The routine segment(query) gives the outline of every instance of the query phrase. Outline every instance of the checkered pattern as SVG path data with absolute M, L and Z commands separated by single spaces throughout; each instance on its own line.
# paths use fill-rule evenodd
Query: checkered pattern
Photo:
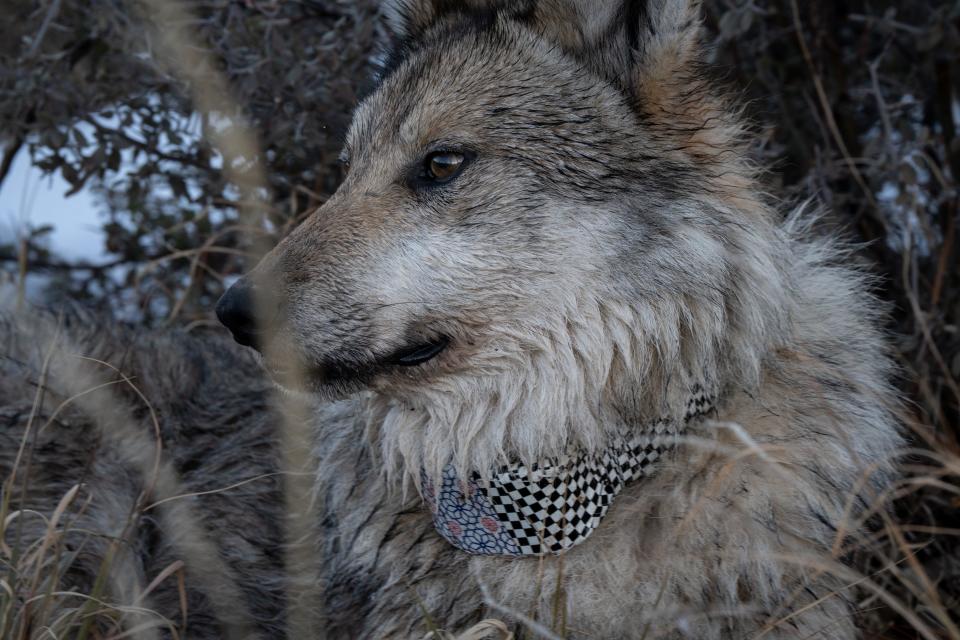
M 460 481 L 451 467 L 446 468 L 438 491 L 424 474 L 424 495 L 431 508 L 435 526 L 440 535 L 457 547 L 471 554 L 520 556 L 562 552 L 580 543 L 596 529 L 613 501 L 627 483 L 649 473 L 653 464 L 665 450 L 673 446 L 678 432 L 686 423 L 711 411 L 713 406 L 712 397 L 698 384 L 689 397 L 683 425 L 676 425 L 668 420 L 660 420 L 632 438 L 623 440 L 599 454 L 566 455 L 529 466 L 517 465 L 497 469 L 489 480 L 483 481 L 477 473 L 466 483 Z

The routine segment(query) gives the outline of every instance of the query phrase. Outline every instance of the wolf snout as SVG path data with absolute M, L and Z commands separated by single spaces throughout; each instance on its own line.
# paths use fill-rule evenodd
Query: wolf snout
M 258 328 L 256 302 L 257 298 L 255 286 L 243 277 L 226 291 L 217 303 L 215 310 L 218 319 L 232 334 L 237 343 L 258 349 L 261 344 L 261 332 Z

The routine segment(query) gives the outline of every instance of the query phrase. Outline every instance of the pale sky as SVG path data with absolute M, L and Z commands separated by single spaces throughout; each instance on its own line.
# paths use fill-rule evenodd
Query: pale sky
M 26 149 L 19 152 L 6 179 L 0 187 L 0 241 L 9 242 L 28 221 L 34 227 L 50 223 L 55 229 L 51 238 L 51 246 L 59 256 L 67 260 L 105 261 L 104 238 L 100 228 L 99 206 L 86 188 L 66 199 L 64 195 L 71 186 L 58 175 L 43 177 L 40 170 L 31 166 Z

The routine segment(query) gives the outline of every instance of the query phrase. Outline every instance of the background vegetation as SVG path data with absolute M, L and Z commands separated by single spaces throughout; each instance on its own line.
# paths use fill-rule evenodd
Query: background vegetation
M 15 282 L 28 273 L 48 273 L 50 299 L 69 297 L 114 313 L 133 310 L 142 324 L 211 323 L 211 307 L 230 277 L 243 271 L 251 237 L 280 238 L 335 190 L 340 174 L 335 161 L 350 111 L 365 89 L 377 56 L 380 24 L 374 0 L 195 0 L 196 28 L 233 88 L 237 110 L 197 115 L 187 88 L 158 59 L 136 3 L 115 0 L 4 0 L 0 21 L 0 184 L 19 153 L 44 171 L 61 175 L 75 190 L 92 189 L 102 203 L 107 260 L 98 264 L 74 264 L 50 252 L 44 228 L 23 228 L 19 237 L 0 238 L 0 266 Z M 918 481 L 904 485 L 897 513 L 910 562 L 891 587 L 923 614 L 928 590 L 910 586 L 922 573 L 934 583 L 942 608 L 960 612 L 960 496 L 955 481 L 960 459 L 960 254 L 957 244 L 960 154 L 960 2 L 948 0 L 771 0 L 706 0 L 708 34 L 722 78 L 742 94 L 757 126 L 756 155 L 770 171 L 770 191 L 791 200 L 815 198 L 830 212 L 833 221 L 864 243 L 862 253 L 879 275 L 878 295 L 889 302 L 908 413 L 919 446 L 931 448 L 946 463 L 934 470 L 914 460 Z M 270 181 L 259 218 L 240 224 L 238 190 L 225 177 L 222 157 L 204 142 L 207 133 L 240 120 L 250 123 L 259 137 L 261 154 L 244 160 L 260 167 Z M 915 633 L 894 615 L 880 610 L 868 621 L 877 638 L 912 638 Z

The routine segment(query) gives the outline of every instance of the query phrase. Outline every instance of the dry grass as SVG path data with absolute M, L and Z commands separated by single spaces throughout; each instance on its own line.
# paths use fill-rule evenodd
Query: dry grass
M 166 568 L 147 586 L 115 584 L 122 578 L 122 563 L 129 562 L 127 546 L 134 526 L 147 505 L 139 499 L 124 522 L 115 523 L 118 535 L 83 529 L 76 525 L 93 498 L 80 483 L 71 486 L 59 499 L 51 513 L 27 508 L 12 508 L 14 504 L 31 504 L 31 465 L 37 433 L 47 428 L 75 403 L 82 403 L 100 415 L 97 424 L 114 426 L 122 423 L 111 420 L 111 407 L 122 411 L 123 403 L 110 395 L 112 385 L 130 381 L 124 377 L 106 382 L 94 381 L 90 375 L 78 375 L 73 394 L 45 410 L 51 399 L 47 397 L 47 381 L 52 365 L 62 371 L 64 363 L 58 353 L 64 346 L 58 333 L 48 344 L 30 412 L 14 464 L 0 491 L 0 637 L 11 640 L 33 638 L 117 638 L 133 636 L 145 638 L 159 637 L 154 630 L 163 626 L 176 638 L 178 624 L 153 611 L 146 603 L 155 586 L 172 576 L 180 579 L 179 588 L 183 591 L 183 562 L 178 562 Z M 71 573 L 77 558 L 95 544 L 103 548 L 101 566 L 88 592 L 75 590 Z M 129 455 L 131 461 L 145 463 L 143 471 L 149 475 L 147 486 L 156 487 L 161 468 L 160 449 L 156 441 L 139 443 L 140 452 L 155 452 L 147 457 Z M 113 580 L 115 586 L 132 587 L 131 598 L 124 602 L 110 600 L 108 585 Z M 142 435 L 120 427 L 136 440 L 142 440 Z
M 180 499 L 194 494 L 184 492 L 162 454 L 158 434 L 144 435 L 141 421 L 131 418 L 127 404 L 114 390 L 124 384 L 137 394 L 135 382 L 105 363 L 78 357 L 60 335 L 50 342 L 15 466 L 0 490 L 0 638 L 15 640 L 34 638 L 182 638 L 188 615 L 185 568 L 189 565 L 217 573 L 209 558 L 217 554 L 211 549 L 197 517 Z M 832 553 L 818 557 L 801 553 L 778 560 L 802 566 L 812 578 L 825 573 L 841 579 L 843 595 L 857 595 L 869 638 L 915 638 L 960 640 L 957 599 L 924 558 L 944 538 L 960 537 L 960 530 L 896 517 L 896 505 L 934 494 L 960 503 L 960 457 L 923 448 L 902 451 L 905 475 L 878 495 L 865 513 L 849 518 L 838 531 Z M 77 526 L 93 496 L 85 484 L 72 485 L 44 510 L 14 508 L 18 504 L 30 504 L 31 479 L 27 473 L 38 434 L 74 408 L 99 418 L 93 420 L 101 434 L 142 476 L 144 489 L 131 504 L 125 521 L 115 523 L 115 536 Z M 135 539 L 134 524 L 150 511 L 168 510 L 164 518 L 170 526 L 193 531 L 183 556 L 147 580 L 134 578 L 129 550 Z M 490 599 L 484 590 L 486 609 L 495 616 L 520 623 L 525 637 L 564 638 L 569 634 L 561 617 L 539 622 Z M 509 626 L 498 620 L 486 620 L 458 634 L 438 628 L 425 611 L 426 640 L 478 640 L 482 638 L 513 638 Z M 162 584 L 174 585 L 180 595 L 179 617 L 166 618 L 150 607 L 151 594 Z M 87 550 L 102 554 L 102 564 L 86 591 L 75 590 L 74 564 Z M 817 606 L 829 596 L 801 607 L 786 599 L 756 638 L 762 638 L 808 608 Z M 769 459 L 775 465 L 776 452 L 748 442 L 728 453 L 731 469 L 751 458 Z M 67 398 L 46 397 L 48 371 L 57 371 L 59 381 L 70 380 Z M 231 619 L 240 599 L 236 594 L 223 594 L 222 601 L 213 605 Z M 855 557 L 866 572 L 854 571 L 846 561 Z M 245 637 L 241 621 L 229 637 Z M 653 639 L 658 635 L 648 628 L 642 637 Z M 665 618 L 690 612 L 661 612 Z M 322 630 L 312 629 L 312 637 L 322 637 Z

